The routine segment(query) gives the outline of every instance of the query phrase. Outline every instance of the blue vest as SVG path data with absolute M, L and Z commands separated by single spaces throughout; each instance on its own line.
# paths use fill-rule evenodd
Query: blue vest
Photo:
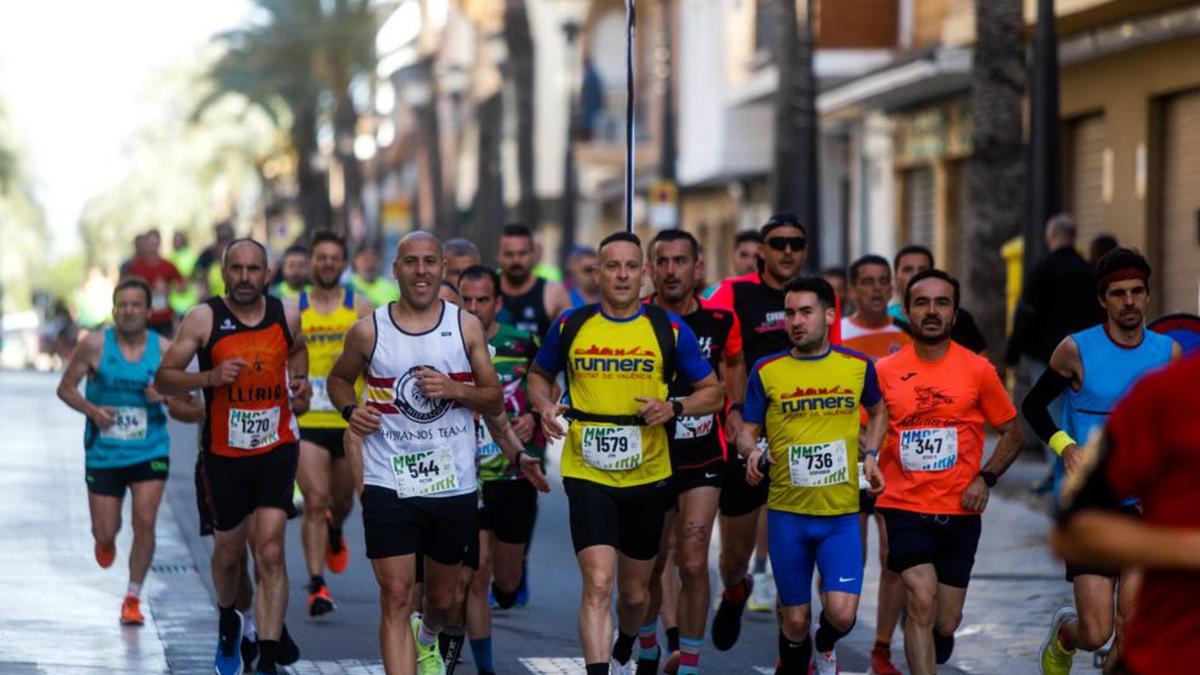
M 1062 395 L 1062 429 L 1081 445 L 1087 443 L 1094 429 L 1102 425 L 1118 402 L 1137 380 L 1153 369 L 1167 365 L 1171 356 L 1173 340 L 1167 336 L 1144 329 L 1142 343 L 1133 348 L 1118 345 L 1108 335 L 1104 323 L 1071 335 L 1078 348 L 1083 373 L 1082 386 L 1078 392 L 1068 388 Z M 1064 473 L 1064 466 L 1060 457 L 1055 465 L 1055 481 L 1056 495 Z
M 86 467 L 98 469 L 123 467 L 169 456 L 169 441 L 164 405 L 147 401 L 144 391 L 152 382 L 161 358 L 158 336 L 152 332 L 148 334 L 143 356 L 137 363 L 131 363 L 123 356 L 117 342 L 115 331 L 112 327 L 105 330 L 104 345 L 96 375 L 86 383 L 85 398 L 94 405 L 116 409 L 117 423 L 103 432 L 89 418 L 86 423 L 84 441 L 86 453 Z

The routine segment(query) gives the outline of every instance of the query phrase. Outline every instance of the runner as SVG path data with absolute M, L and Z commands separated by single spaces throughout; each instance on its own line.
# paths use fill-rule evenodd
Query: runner
M 675 581 L 670 559 L 676 563 L 681 584 L 677 601 L 678 627 L 673 645 L 668 631 L 670 657 L 665 670 L 689 675 L 697 673 L 710 600 L 708 552 L 727 455 L 723 409 L 714 414 L 676 419 L 666 425 L 672 468 L 674 504 L 666 519 L 668 534 L 674 529 L 674 537 L 664 535 L 656 569 L 651 579 L 652 602 L 640 632 L 639 674 L 657 673 L 658 653 L 656 632 L 660 598 L 671 595 L 663 587 Z M 648 258 L 656 292 L 648 301 L 681 317 L 697 337 L 701 353 L 715 373 L 722 375 L 727 391 L 744 387 L 745 377 L 740 328 L 736 316 L 728 310 L 713 309 L 696 294 L 695 287 L 699 272 L 699 244 L 690 233 L 675 228 L 658 232 L 650 243 Z M 692 386 L 677 381 L 669 389 L 670 400 L 682 400 L 692 393 Z M 667 569 L 669 579 L 664 582 L 662 570 Z
M 538 460 L 523 449 L 505 416 L 500 387 L 478 319 L 435 297 L 444 271 L 441 243 L 430 233 L 418 230 L 401 238 L 393 270 L 401 288 L 401 300 L 381 307 L 353 325 L 328 381 L 330 397 L 354 433 L 364 438 L 361 457 L 352 457 L 361 492 L 367 556 L 372 561 L 381 596 L 381 652 L 387 673 L 406 672 L 445 673 L 445 665 L 438 651 L 438 634 L 452 616 L 462 565 L 477 536 L 474 412 L 479 412 L 506 455 L 540 490 L 548 490 Z M 411 616 L 417 552 L 424 556 L 423 617 Z M 367 387 L 364 406 L 358 405 L 353 383 L 365 371 Z
M 888 302 L 893 293 L 891 271 L 887 259 L 874 255 L 867 255 L 856 260 L 849 268 L 850 286 L 855 302 L 855 312 L 841 320 L 843 345 L 863 353 L 874 361 L 886 357 L 912 342 L 907 330 L 907 325 L 889 315 L 887 311 Z M 871 655 L 871 670 L 874 675 L 899 675 L 900 671 L 892 664 L 890 649 L 891 640 L 905 603 L 905 589 L 899 576 L 887 569 L 887 532 L 881 515 L 875 513 L 875 498 L 864 488 L 860 493 L 860 529 L 864 553 L 867 545 L 868 527 L 873 513 L 879 537 L 880 574 L 875 641 Z
M 342 349 L 346 333 L 355 321 L 371 312 L 371 306 L 352 291 L 338 284 L 347 263 L 346 247 L 343 239 L 330 231 L 320 231 L 313 236 L 311 248 L 312 291 L 302 291 L 298 299 L 302 328 L 309 351 L 309 375 L 313 393 L 309 411 L 299 418 L 300 448 L 297 476 L 304 503 L 301 537 L 309 581 L 307 607 L 309 616 L 319 616 L 334 610 L 335 606 L 323 575 L 325 567 L 338 575 L 345 571 L 350 556 L 342 532 L 342 526 L 352 508 L 354 482 L 343 441 L 347 425 L 330 401 L 327 389 L 327 376 Z
M 501 270 L 501 286 L 504 312 L 500 320 L 524 331 L 544 337 L 553 319 L 572 306 L 568 295 L 561 283 L 548 281 L 533 274 L 535 258 L 535 247 L 532 232 L 526 225 L 510 224 L 503 228 L 499 242 L 498 260 Z
M 461 274 L 468 268 L 481 264 L 481 256 L 479 250 L 475 244 L 467 239 L 459 237 L 450 239 L 443 243 L 446 265 L 444 282 L 452 288 L 457 289 Z
M 935 268 L 935 260 L 932 253 L 928 248 L 918 245 L 909 245 L 900 249 L 894 259 L 896 298 L 889 303 L 888 312 L 892 317 L 906 323 L 908 322 L 903 302 L 903 295 L 911 278 L 920 272 Z M 973 352 L 981 354 L 987 351 L 986 339 L 978 327 L 971 313 L 960 307 L 952 330 L 951 339 Z
M 240 571 L 250 542 L 258 581 L 256 608 L 259 654 L 256 672 L 274 673 L 279 662 L 282 627 L 288 596 L 286 568 L 283 550 L 287 517 L 295 512 L 292 497 L 298 457 L 296 415 L 306 412 L 312 392 L 307 379 L 308 355 L 299 312 L 274 297 L 265 295 L 267 256 L 264 246 L 249 238 L 229 243 L 222 264 L 226 295 L 207 300 L 186 314 L 174 344 L 164 354 L 155 383 L 164 394 L 182 396 L 203 387 L 207 414 L 201 440 L 205 477 L 212 508 L 214 539 L 212 574 L 220 617 L 214 668 L 221 674 L 240 673 L 243 666 L 240 647 L 244 618 L 234 605 L 241 585 Z M 199 356 L 199 373 L 185 372 L 194 356 Z
M 1055 494 L 1059 496 L 1064 473 L 1077 471 L 1083 459 L 1083 451 L 1074 439 L 1086 442 L 1132 385 L 1146 373 L 1181 357 L 1181 348 L 1171 338 L 1145 329 L 1145 313 L 1149 304 L 1149 277 L 1152 269 L 1142 256 L 1130 249 L 1118 248 L 1103 256 L 1096 266 L 1098 300 L 1108 316 L 1105 323 L 1065 337 L 1052 354 L 1049 364 L 1021 406 L 1032 430 L 1060 456 L 1055 464 Z M 1107 658 L 1118 661 L 1123 639 L 1123 629 L 1137 592 L 1136 572 L 1085 565 L 1066 565 L 1066 579 L 1073 584 L 1075 608 L 1061 607 L 1053 616 L 1049 633 L 1040 650 L 1041 672 L 1056 675 L 1069 673 L 1076 649 L 1094 652 L 1105 645 L 1116 630 L 1116 639 Z M 1063 395 L 1063 428 L 1055 424 L 1048 407 Z M 1138 515 L 1136 503 L 1125 505 L 1130 515 Z M 1119 593 L 1114 607 L 1114 592 Z
M 758 271 L 761 254 L 762 235 L 759 230 L 750 229 L 737 232 L 734 240 L 733 277 L 737 277 L 754 274 Z M 705 288 L 702 295 L 705 299 L 711 299 L 723 283 L 719 281 Z
M 713 646 L 722 651 L 732 648 L 740 635 L 741 616 L 748 600 L 758 587 L 757 606 L 769 612 L 774 606 L 773 590 L 766 574 L 767 550 L 765 539 L 765 515 L 760 529 L 760 507 L 766 503 L 769 479 L 751 487 L 747 484 L 744 459 L 728 463 L 720 497 L 721 554 L 718 567 L 724 591 L 712 625 Z M 785 326 L 783 285 L 801 271 L 806 259 L 807 238 L 805 229 L 793 214 L 781 213 L 771 217 L 762 227 L 762 271 L 725 280 L 712 298 L 712 306 L 731 310 L 738 316 L 741 327 L 745 364 L 753 364 L 763 357 L 790 348 Z M 737 392 L 728 418 L 730 433 L 735 435 L 740 428 L 743 391 Z M 754 577 L 747 576 L 749 561 L 758 544 Z M 831 331 L 831 343 L 840 344 L 840 327 L 836 324 Z
M 298 301 L 302 293 L 310 287 L 310 257 L 308 248 L 301 244 L 295 244 L 285 249 L 277 275 L 282 279 L 272 286 L 271 294 L 281 299 L 293 301 Z
M 151 289 L 152 295 L 151 308 L 147 321 L 150 329 L 166 337 L 171 337 L 174 327 L 174 316 L 169 304 L 169 296 L 172 291 L 183 286 L 186 282 L 174 265 L 160 255 L 161 236 L 158 230 L 152 229 L 137 238 L 135 255 L 123 271 L 122 276 L 131 276 L 140 278 L 146 282 Z
M 350 279 L 350 284 L 353 289 L 364 297 L 375 307 L 380 307 L 399 299 L 399 290 L 394 279 L 381 275 L 381 257 L 379 251 L 371 244 L 365 243 L 358 248 L 354 256 L 353 265 L 354 271 Z
M 484 424 L 477 423 L 482 504 L 480 510 L 479 569 L 471 576 L 466 628 L 475 665 L 481 675 L 494 672 L 492 649 L 489 585 L 496 603 L 502 610 L 513 607 L 522 576 L 522 566 L 537 515 L 537 489 L 522 473 L 515 472 Z M 528 453 L 540 459 L 544 456 L 545 444 L 536 415 L 530 410 L 524 381 L 537 351 L 537 337 L 495 321 L 501 305 L 498 274 L 489 267 L 475 266 L 466 269 L 458 278 L 464 309 L 479 318 L 504 393 L 505 405 L 514 431 Z
M 572 309 L 588 304 L 599 302 L 600 297 L 596 274 L 598 259 L 594 250 L 587 247 L 575 246 L 568 256 L 565 266 L 568 280 L 568 291 Z
M 1189 394 L 1200 379 L 1200 357 L 1191 356 L 1141 380 L 1116 407 L 1106 422 L 1102 440 L 1088 447 L 1077 469 L 1068 473 L 1058 528 L 1051 539 L 1055 549 L 1069 561 L 1117 568 L 1139 567 L 1144 573 L 1120 663 L 1107 663 L 1110 673 L 1191 673 L 1200 641 L 1200 512 L 1194 507 L 1200 500 L 1200 457 L 1195 440 L 1200 436 L 1200 398 Z M 1140 519 L 1129 516 L 1121 502 L 1137 497 L 1144 508 Z
M 562 461 L 563 483 L 569 501 L 572 539 L 584 584 L 580 618 L 580 636 L 588 675 L 609 672 L 610 666 L 627 674 L 634 644 L 647 611 L 650 580 L 663 529 L 663 517 L 672 497 L 668 481 L 672 471 L 664 425 L 674 418 L 713 414 L 722 406 L 722 391 L 690 328 L 677 316 L 639 300 L 644 264 L 640 241 L 634 234 L 619 232 L 606 237 L 599 246 L 601 303 L 566 312 L 549 332 L 530 372 L 528 388 L 533 408 L 539 412 L 547 439 L 566 438 Z M 558 372 L 566 372 L 573 408 L 557 404 L 551 391 Z M 668 400 L 668 385 L 677 374 L 695 390 L 684 400 Z M 614 583 L 618 590 L 617 606 L 618 626 L 614 645 L 610 609 Z M 563 413 L 573 422 L 566 431 L 556 419 Z
M 877 510 L 884 516 L 889 546 L 887 568 L 902 576 L 907 595 L 904 635 L 908 668 L 915 675 L 931 674 L 951 656 L 980 535 L 981 515 L 987 504 L 990 489 L 1019 453 L 1022 435 L 1015 408 L 990 362 L 950 339 L 958 308 L 959 282 L 940 270 L 927 270 L 912 276 L 906 292 L 906 313 L 911 319 L 914 343 L 877 362 L 877 372 L 888 409 L 888 434 L 880 464 L 888 487 L 877 500 Z M 983 464 L 985 421 L 1002 435 L 987 463 Z
M 151 384 L 162 353 L 171 345 L 169 339 L 148 331 L 147 318 L 150 308 L 151 289 L 141 278 L 131 277 L 119 283 L 113 294 L 113 326 L 93 333 L 80 342 L 64 372 L 58 388 L 58 397 L 73 409 L 85 415 L 85 472 L 96 562 L 103 568 L 111 567 L 116 557 L 115 538 L 120 529 L 123 501 L 127 488 L 132 494 L 133 540 L 129 557 L 129 583 L 119 614 L 122 625 L 142 625 L 145 619 L 140 609 L 141 589 L 155 550 L 155 523 L 169 467 L 170 441 L 167 432 L 163 398 Z M 185 418 L 189 410 L 185 403 L 167 399 L 172 414 Z M 85 393 L 80 394 L 79 383 L 87 376 Z
M 830 283 L 818 277 L 796 277 L 785 286 L 786 322 L 791 348 L 759 360 L 750 374 L 745 401 L 745 422 L 738 435 L 738 452 L 747 459 L 747 480 L 754 485 L 764 480 L 763 467 L 772 466 L 768 511 L 770 550 L 780 606 L 779 664 L 776 673 L 801 675 L 814 670 L 821 675 L 835 675 L 838 671 L 834 644 L 854 627 L 861 590 L 864 554 L 858 529 L 859 495 L 859 405 L 869 412 L 862 453 L 870 493 L 877 494 L 885 487 L 875 459 L 887 427 L 887 415 L 872 362 L 860 352 L 830 345 L 829 335 L 836 318 L 836 296 Z M 815 566 L 820 572 L 822 613 L 810 643 L 812 573 Z M 769 453 L 758 447 L 759 432 L 767 432 Z

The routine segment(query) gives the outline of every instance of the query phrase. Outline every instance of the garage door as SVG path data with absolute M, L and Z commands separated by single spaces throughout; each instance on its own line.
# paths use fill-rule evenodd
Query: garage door
M 1163 218 L 1160 230 L 1161 270 L 1156 270 L 1162 295 L 1161 308 L 1166 312 L 1177 311 L 1198 312 L 1200 303 L 1200 92 L 1193 92 L 1169 99 L 1165 107 L 1163 161 Z
M 1105 204 L 1103 198 L 1104 164 L 1104 153 L 1107 142 L 1104 117 L 1100 114 L 1071 120 L 1067 126 L 1068 141 L 1067 172 L 1067 209 L 1075 218 L 1078 229 L 1077 241 L 1085 248 L 1095 235 L 1105 232 L 1104 223 Z

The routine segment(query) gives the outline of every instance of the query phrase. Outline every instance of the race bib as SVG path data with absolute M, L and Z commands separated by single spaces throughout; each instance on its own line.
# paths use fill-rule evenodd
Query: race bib
M 114 416 L 114 424 L 100 432 L 101 438 L 123 441 L 130 441 L 143 440 L 147 437 L 148 429 L 148 418 L 147 409 L 143 407 L 117 407 Z
M 390 460 L 395 479 L 397 495 L 401 498 L 406 498 L 428 496 L 457 489 L 459 485 L 453 457 L 448 447 L 435 447 L 401 455 L 394 455 Z
M 712 433 L 715 427 L 715 416 L 711 414 L 695 417 L 680 417 L 675 420 L 675 432 L 674 436 L 675 440 L 686 440 L 700 438 L 707 436 Z
M 164 292 L 154 292 L 151 296 L 151 311 L 159 311 L 168 308 L 168 295 Z
M 309 408 L 310 411 L 325 412 L 332 412 L 336 410 L 331 401 L 328 394 L 326 377 L 311 377 L 310 382 L 312 390 L 312 395 Z
M 498 444 L 492 436 L 486 424 L 481 420 L 476 423 L 476 436 L 478 452 L 480 458 L 487 459 L 500 454 L 501 450 Z
M 823 487 L 848 482 L 849 478 L 847 453 L 845 440 L 838 440 L 826 443 L 789 446 L 787 450 L 790 478 L 794 487 Z
M 258 410 L 231 409 L 229 414 L 228 433 L 228 443 L 231 448 L 253 450 L 273 444 L 279 440 L 279 431 L 280 408 L 274 407 L 268 409 Z
M 623 471 L 638 468 L 642 463 L 643 459 L 640 427 L 632 426 L 585 426 L 582 430 L 582 452 L 585 463 L 594 468 L 606 471 Z
M 956 428 L 927 428 L 902 430 L 900 436 L 900 451 L 903 470 L 908 471 L 938 472 L 954 468 L 958 457 L 958 441 Z

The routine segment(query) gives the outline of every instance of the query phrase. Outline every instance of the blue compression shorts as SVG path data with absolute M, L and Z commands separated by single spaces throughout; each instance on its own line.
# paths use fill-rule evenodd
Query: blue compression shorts
M 859 528 L 859 513 L 834 516 L 813 516 L 773 510 L 768 510 L 768 548 L 779 599 L 783 606 L 797 606 L 811 603 L 814 565 L 821 575 L 821 592 L 837 591 L 857 595 L 861 594 L 864 555 Z

